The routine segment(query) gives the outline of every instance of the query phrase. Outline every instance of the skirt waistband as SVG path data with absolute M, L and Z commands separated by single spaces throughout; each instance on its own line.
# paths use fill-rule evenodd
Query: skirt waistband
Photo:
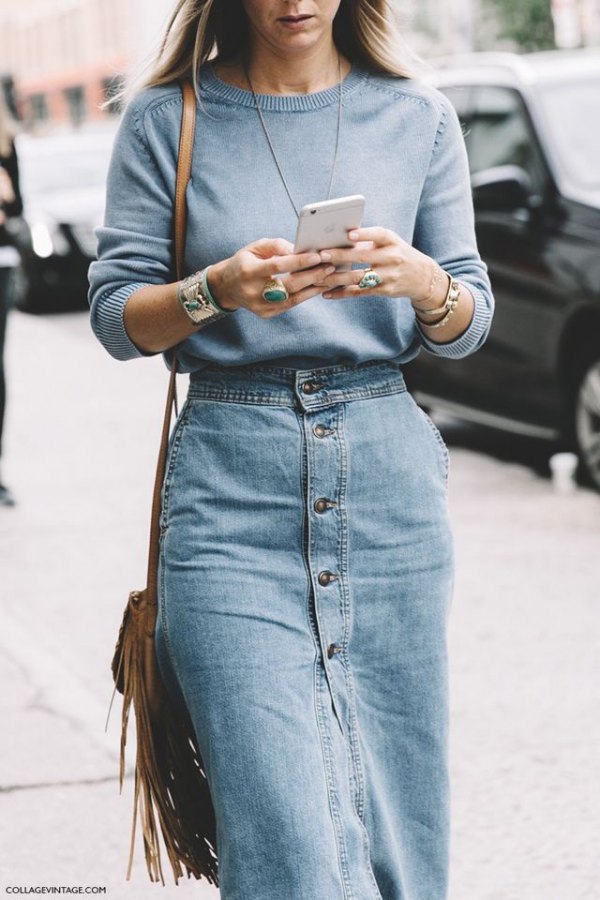
M 362 363 L 328 366 L 302 370 L 261 364 L 235 367 L 225 367 L 213 363 L 190 375 L 188 397 L 251 404 L 285 406 L 297 406 L 307 411 L 318 409 L 336 403 L 381 396 L 406 390 L 406 384 L 399 364 L 388 360 L 373 360 Z

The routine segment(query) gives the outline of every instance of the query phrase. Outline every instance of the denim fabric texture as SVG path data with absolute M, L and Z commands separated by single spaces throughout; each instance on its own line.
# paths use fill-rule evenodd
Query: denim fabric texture
M 176 348 L 180 372 L 193 372 L 212 362 L 230 367 L 260 362 L 302 369 L 386 358 L 402 364 L 415 357 L 421 348 L 438 355 L 459 358 L 473 352 L 484 342 L 490 327 L 494 302 L 486 267 L 477 250 L 467 153 L 456 111 L 444 94 L 421 80 L 375 75 L 355 65 L 343 82 L 343 117 L 332 197 L 361 193 L 367 198 L 363 226 L 385 226 L 435 260 L 472 292 L 476 310 L 466 333 L 441 345 L 428 340 L 417 323 L 409 298 L 378 296 L 329 301 L 319 295 L 268 321 L 243 308 L 195 333 Z M 114 357 L 125 360 L 143 355 L 124 331 L 123 311 L 129 296 L 144 285 L 174 282 L 171 228 L 182 99 L 178 85 L 144 89 L 128 104 L 117 136 L 110 167 L 105 222 L 98 230 L 98 260 L 90 266 L 91 323 L 96 335 Z M 188 221 L 185 272 L 190 273 L 228 257 L 252 241 L 266 237 L 294 240 L 297 220 L 261 128 L 251 93 L 220 81 L 209 62 L 200 71 L 202 105 L 198 106 L 191 181 L 187 193 Z M 334 155 L 339 92 L 336 86 L 306 95 L 259 95 L 258 101 L 297 207 L 325 199 Z
M 229 367 L 212 364 L 191 375 L 187 397 L 172 431 L 163 493 L 156 649 L 160 667 L 174 702 L 185 702 L 194 722 L 216 812 L 221 899 L 231 900 L 444 900 L 447 893 L 450 802 L 447 760 L 448 704 L 446 629 L 452 594 L 453 550 L 447 510 L 448 455 L 440 433 L 409 395 L 398 363 L 376 360 L 302 370 L 264 365 Z

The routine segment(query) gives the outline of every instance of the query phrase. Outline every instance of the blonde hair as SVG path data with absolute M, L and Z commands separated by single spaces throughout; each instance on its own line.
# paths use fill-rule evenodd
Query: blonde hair
M 0 84 L 0 156 L 5 158 L 10 156 L 16 131 L 15 124 L 9 113 L 8 106 L 6 102 L 3 89 Z
M 241 0 L 178 0 L 168 23 L 157 53 L 133 78 L 127 87 L 105 103 L 103 107 L 129 100 L 141 88 L 168 84 L 181 79 L 191 79 L 198 95 L 198 73 L 200 66 L 209 60 L 228 61 L 247 52 L 249 43 L 248 21 Z M 399 22 L 399 16 L 393 6 L 394 0 L 342 0 L 333 23 L 333 36 L 337 49 L 351 61 L 361 64 L 375 73 L 408 78 L 415 76 L 422 64 L 427 65 L 404 41 Z

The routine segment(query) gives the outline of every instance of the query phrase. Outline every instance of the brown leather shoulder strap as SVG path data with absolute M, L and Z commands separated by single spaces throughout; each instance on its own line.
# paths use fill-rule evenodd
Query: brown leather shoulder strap
M 177 174 L 175 194 L 175 209 L 174 216 L 176 275 L 178 280 L 184 277 L 183 267 L 184 263 L 185 243 L 187 211 L 186 206 L 186 191 L 191 173 L 196 112 L 196 97 L 192 83 L 186 80 L 181 83 L 181 87 L 183 95 L 183 104 L 179 148 Z
M 174 208 L 174 251 L 176 275 L 178 280 L 184 277 L 184 262 L 187 212 L 186 203 L 186 191 L 191 174 L 196 116 L 196 96 L 192 83 L 186 80 L 181 82 L 183 98 Z M 147 582 L 147 590 L 155 597 L 156 591 L 159 545 L 161 497 L 162 486 L 165 474 L 171 418 L 176 396 L 176 383 L 177 363 L 174 357 L 170 373 L 160 446 L 154 485 L 151 520 Z

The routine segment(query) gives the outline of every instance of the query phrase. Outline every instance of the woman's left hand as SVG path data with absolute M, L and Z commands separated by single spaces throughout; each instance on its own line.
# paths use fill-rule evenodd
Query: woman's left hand
M 409 244 L 393 231 L 382 227 L 366 227 L 348 232 L 349 239 L 356 242 L 353 248 L 334 248 L 321 253 L 322 259 L 335 265 L 363 264 L 375 271 L 382 279 L 378 286 L 371 288 L 357 287 L 367 269 L 354 269 L 334 273 L 322 280 L 324 298 L 329 299 L 339 299 L 357 296 L 405 296 L 418 303 L 428 296 L 435 261 Z

